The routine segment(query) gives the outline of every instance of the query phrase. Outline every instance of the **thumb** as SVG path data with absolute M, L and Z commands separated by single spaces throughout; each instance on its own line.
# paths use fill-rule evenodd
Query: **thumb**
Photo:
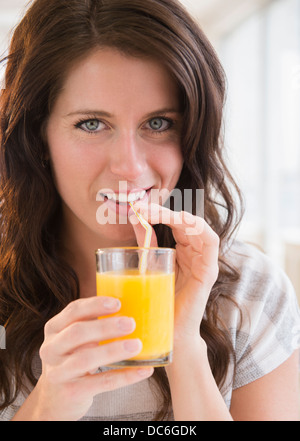
M 134 213 L 129 218 L 130 223 L 131 223 L 135 233 L 137 241 L 137 243 L 139 247 L 143 247 L 144 245 L 145 238 L 146 232 L 145 228 L 142 226 L 137 217 Z M 158 246 L 157 239 L 155 232 L 152 226 L 151 227 L 151 231 L 152 233 L 151 238 L 150 247 L 156 247 Z

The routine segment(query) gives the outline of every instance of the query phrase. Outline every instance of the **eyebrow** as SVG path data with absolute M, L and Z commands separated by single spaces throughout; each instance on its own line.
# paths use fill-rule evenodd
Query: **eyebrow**
M 78 110 L 73 112 L 71 112 L 66 115 L 67 117 L 72 116 L 83 114 L 86 115 L 103 116 L 108 117 L 112 117 L 113 115 L 108 112 L 103 111 L 99 110 L 83 109 L 82 110 Z
M 67 117 L 71 116 L 80 115 L 87 115 L 103 117 L 110 118 L 114 116 L 114 115 L 108 112 L 100 110 L 82 109 L 83 110 L 79 110 L 72 112 L 71 112 L 66 115 Z M 151 117 L 159 115 L 163 115 L 167 113 L 181 114 L 182 112 L 181 113 L 178 109 L 172 108 L 162 108 L 147 114 L 147 117 Z
M 167 113 L 179 114 L 183 113 L 178 110 L 179 109 L 171 108 L 162 108 L 148 114 L 147 116 L 150 117 L 159 115 L 163 115 Z

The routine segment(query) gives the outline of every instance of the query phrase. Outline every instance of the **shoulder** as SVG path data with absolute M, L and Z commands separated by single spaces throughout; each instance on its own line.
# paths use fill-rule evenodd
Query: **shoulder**
M 290 280 L 282 268 L 264 253 L 256 247 L 256 246 L 238 241 L 234 241 L 226 251 L 226 258 L 229 262 L 239 273 L 240 277 L 234 287 L 234 292 L 236 300 L 260 301 L 262 302 L 266 301 L 271 289 L 274 297 L 279 296 L 288 300 L 296 300 L 294 289 Z
M 237 362 L 234 387 L 239 387 L 269 372 L 287 359 L 300 344 L 300 317 L 298 301 L 292 284 L 282 268 L 254 246 L 239 242 L 234 242 L 226 252 L 227 259 L 240 273 L 239 279 L 232 287 L 231 295 L 239 307 L 234 309 L 226 300 L 221 303 L 221 314 L 227 328 L 230 332 Z
M 298 301 L 292 283 L 282 268 L 265 254 L 253 245 L 235 241 L 231 245 L 226 252 L 226 257 L 229 262 L 239 273 L 239 278 L 232 286 L 231 293 L 231 297 L 235 300 L 243 314 L 244 327 L 248 326 L 247 332 L 251 334 L 256 329 L 269 321 L 274 326 L 282 326 L 284 322 L 295 323 L 296 328 L 299 328 L 300 318 Z M 231 314 L 228 317 L 229 323 L 234 318 Z M 237 323 L 231 325 L 237 327 Z

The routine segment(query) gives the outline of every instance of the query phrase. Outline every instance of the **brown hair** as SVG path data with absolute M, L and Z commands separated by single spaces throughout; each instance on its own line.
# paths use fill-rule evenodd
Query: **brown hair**
M 225 88 L 224 73 L 213 48 L 199 27 L 176 0 L 35 0 L 14 32 L 7 61 L 5 84 L 0 103 L 1 116 L 0 127 L 1 144 L 0 161 L 0 235 L 0 323 L 6 326 L 7 349 L 0 351 L 0 394 L 3 398 L 0 408 L 8 407 L 23 386 L 24 374 L 34 385 L 36 381 L 32 371 L 32 360 L 43 340 L 44 324 L 71 301 L 79 297 L 79 286 L 76 274 L 62 259 L 59 253 L 58 230 L 60 215 L 60 198 L 55 188 L 50 168 L 43 166 L 48 151 L 43 129 L 52 107 L 70 67 L 97 47 L 114 47 L 128 55 L 153 57 L 166 67 L 177 83 L 181 93 L 183 118 L 182 145 L 184 164 L 177 188 L 204 189 L 205 199 L 205 219 L 221 238 L 221 249 L 238 224 L 238 216 L 232 192 L 240 194 L 224 162 L 221 133 Z M 218 312 L 220 298 L 230 299 L 230 285 L 238 278 L 238 274 L 225 260 L 220 250 L 220 270 L 218 279 L 211 292 L 200 331 L 207 344 L 210 364 L 217 384 L 222 387 L 233 351 L 229 334 L 220 322 Z M 154 376 L 164 397 L 164 404 L 156 418 L 165 417 L 171 399 L 168 382 L 163 367 L 155 370 Z M 176 246 L 169 228 L 160 225 L 155 227 L 160 246 Z M 15 377 L 14 389 L 10 380 Z

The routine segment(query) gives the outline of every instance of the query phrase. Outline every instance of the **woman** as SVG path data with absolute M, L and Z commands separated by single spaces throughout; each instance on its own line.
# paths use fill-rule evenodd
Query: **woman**
M 297 419 L 297 348 L 299 344 L 299 314 L 293 291 L 286 277 L 258 251 L 230 239 L 239 221 L 232 191 L 239 192 L 224 163 L 220 133 L 224 95 L 224 74 L 213 49 L 202 32 L 176 0 L 35 0 L 14 33 L 7 62 L 4 90 L 1 97 L 1 262 L 0 323 L 6 326 L 6 350 L 1 351 L 1 376 L 2 420 L 155 419 L 198 420 Z M 172 364 L 165 368 L 106 369 L 109 363 L 132 357 L 141 350 L 142 342 L 129 336 L 136 325 L 131 317 L 97 319 L 119 310 L 120 304 L 106 294 L 96 298 L 94 249 L 101 247 L 143 244 L 143 233 L 128 205 L 129 194 L 135 201 L 135 205 L 154 227 L 152 245 L 177 247 L 174 355 Z M 150 204 L 153 191 L 169 193 L 174 189 L 203 189 L 205 221 L 196 215 L 196 200 L 193 201 L 192 214 L 176 213 L 160 204 Z M 103 208 L 114 214 L 117 222 L 102 222 L 98 215 Z M 123 335 L 128 339 L 98 346 L 99 341 Z

